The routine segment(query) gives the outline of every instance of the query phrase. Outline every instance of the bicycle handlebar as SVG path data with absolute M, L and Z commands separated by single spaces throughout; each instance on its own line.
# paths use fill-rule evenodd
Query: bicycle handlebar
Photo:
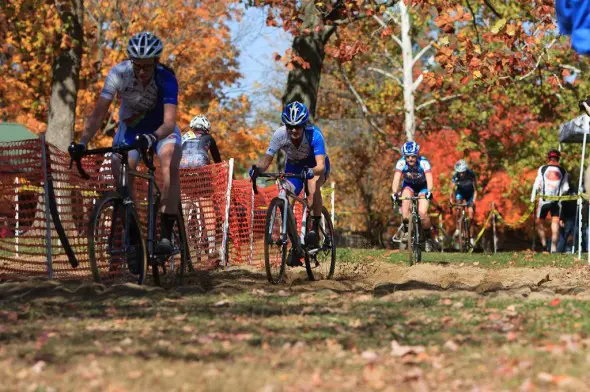
M 305 193 L 308 194 L 308 180 L 306 176 L 301 174 L 288 173 L 280 172 L 259 172 L 256 165 L 252 165 L 252 169 L 254 172 L 252 177 L 251 177 L 254 194 L 258 194 L 258 191 L 256 181 L 258 177 L 267 178 L 277 179 L 290 178 L 298 178 L 303 180 L 305 189 Z M 307 167 L 305 167 L 303 172 L 307 171 Z
M 76 162 L 77 169 L 83 179 L 87 180 L 91 178 L 84 169 L 81 163 L 82 156 L 95 155 L 102 155 L 107 153 L 126 154 L 130 151 L 135 150 L 139 150 L 141 158 L 148 169 L 155 170 L 155 166 L 153 164 L 153 147 L 148 151 L 143 151 L 134 144 L 132 145 L 123 145 L 93 149 L 84 151 L 82 155 L 76 159 L 72 155 L 72 151 L 69 151 L 71 159 L 69 164 L 70 170 L 73 162 Z M 147 158 L 149 154 L 150 159 Z

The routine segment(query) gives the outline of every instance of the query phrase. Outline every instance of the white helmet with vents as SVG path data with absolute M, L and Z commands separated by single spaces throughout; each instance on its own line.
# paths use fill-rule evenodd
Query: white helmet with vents
M 142 32 L 133 36 L 129 41 L 127 47 L 127 54 L 130 59 L 141 59 L 158 58 L 161 56 L 163 49 L 162 41 L 156 36 L 150 32 Z
M 190 125 L 189 125 L 191 129 L 198 129 L 203 131 L 208 132 L 210 131 L 211 125 L 206 116 L 202 115 L 197 115 L 191 120 Z

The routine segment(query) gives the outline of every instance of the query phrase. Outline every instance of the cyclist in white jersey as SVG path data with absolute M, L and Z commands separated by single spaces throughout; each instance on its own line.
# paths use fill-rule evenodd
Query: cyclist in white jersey
M 540 237 L 543 250 L 547 250 L 547 244 L 545 230 L 543 223 L 549 213 L 551 214 L 551 244 L 550 249 L 552 253 L 557 252 L 557 245 L 559 238 L 559 226 L 561 207 L 561 201 L 544 200 L 542 196 L 560 196 L 566 194 L 569 189 L 568 172 L 559 165 L 560 157 L 560 152 L 557 150 L 550 150 L 547 155 L 547 164 L 540 167 L 534 183 L 531 198 L 533 204 L 537 196 L 537 192 L 540 192 L 540 198 L 538 204 L 537 212 L 535 217 L 536 221 L 537 231 Z
M 190 127 L 190 131 L 186 132 L 182 137 L 182 157 L 180 167 L 183 168 L 202 167 L 210 164 L 209 153 L 210 153 L 215 163 L 221 163 L 221 158 L 220 153 L 215 140 L 210 133 L 211 125 L 207 118 L 203 115 L 197 115 L 191 120 Z
M 326 181 L 330 172 L 330 161 L 327 153 L 323 135 L 319 128 L 308 123 L 309 117 L 309 112 L 305 104 L 296 101 L 286 105 L 281 116 L 284 125 L 277 129 L 272 136 L 269 147 L 264 156 L 260 158 L 256 165 L 257 169 L 262 172 L 266 171 L 272 162 L 274 157 L 279 150 L 284 150 L 286 154 L 285 173 L 303 174 L 307 177 L 309 194 L 308 201 L 310 203 L 312 228 L 306 235 L 306 244 L 312 246 L 319 243 L 318 231 L 323 204 L 321 188 Z M 299 194 L 303 187 L 303 181 L 298 178 L 289 178 L 288 180 L 292 185 L 295 194 Z M 298 258 L 290 258 L 292 265 L 299 264 Z M 254 171 L 250 169 L 250 177 L 254 176 Z
M 439 246 L 434 242 L 431 230 L 432 225 L 428 214 L 429 202 L 432 198 L 433 178 L 431 170 L 431 166 L 427 158 L 420 154 L 420 147 L 415 141 L 405 142 L 402 148 L 403 157 L 397 161 L 394 176 L 392 182 L 392 200 L 395 206 L 400 197 L 423 196 L 418 202 L 418 210 L 424 230 L 425 240 L 426 238 L 425 250 L 429 251 Z M 408 200 L 402 200 L 402 214 L 404 237 L 407 233 L 411 211 L 410 210 L 411 202 Z M 402 190 L 399 193 L 400 181 Z
M 143 32 L 137 34 L 130 39 L 127 46 L 128 59 L 114 66 L 107 75 L 103 89 L 92 113 L 86 122 L 80 142 L 71 146 L 72 156 L 82 153 L 103 122 L 116 95 L 120 96 L 119 121 L 118 129 L 112 145 L 133 144 L 138 137 L 138 144 L 144 148 L 154 147 L 161 164 L 160 170 L 163 180 L 162 193 L 161 238 L 155 252 L 168 253 L 172 250 L 170 241 L 180 198 L 179 164 L 181 157 L 181 140 L 180 131 L 176 123 L 176 118 L 178 99 L 178 83 L 173 71 L 158 62 L 163 50 L 162 41 L 150 32 Z M 134 169 L 138 163 L 138 151 L 131 151 L 129 155 L 129 166 Z M 112 164 L 113 174 L 117 179 L 120 166 L 119 157 L 113 156 Z

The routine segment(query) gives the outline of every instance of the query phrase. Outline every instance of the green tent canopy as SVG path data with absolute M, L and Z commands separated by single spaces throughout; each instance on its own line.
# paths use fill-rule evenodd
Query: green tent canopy
M 16 123 L 0 122 L 0 142 L 9 142 L 25 140 L 32 139 L 37 139 L 38 135 L 29 130 L 24 126 L 20 124 Z

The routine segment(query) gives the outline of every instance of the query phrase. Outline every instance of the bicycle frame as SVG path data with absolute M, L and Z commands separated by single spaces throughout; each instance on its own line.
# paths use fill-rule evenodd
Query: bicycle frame
M 94 149 L 86 151 L 84 155 L 99 155 L 109 153 L 119 155 L 121 163 L 116 186 L 117 190 L 124 200 L 125 212 L 125 222 L 124 233 L 127 243 L 124 245 L 128 246 L 129 238 L 129 210 L 127 206 L 135 203 L 132 197 L 129 185 L 129 176 L 146 179 L 148 183 L 148 193 L 147 197 L 148 209 L 148 227 L 147 236 L 148 242 L 147 247 L 150 257 L 154 255 L 155 227 L 156 212 L 153 204 L 155 199 L 159 198 L 161 194 L 160 190 L 155 180 L 155 168 L 153 164 L 153 159 L 154 153 L 153 149 L 146 152 L 138 150 L 140 154 L 140 157 L 148 169 L 147 174 L 134 169 L 129 169 L 128 151 L 136 150 L 135 146 L 125 145 Z M 89 179 L 90 177 L 83 168 L 80 160 L 75 160 L 78 170 L 83 178 Z
M 287 211 L 283 215 L 281 226 L 281 241 L 287 241 L 288 229 L 287 231 L 288 219 L 292 219 L 296 223 L 292 208 L 297 202 L 302 204 L 303 208 L 303 214 L 302 219 L 301 232 L 296 234 L 292 239 L 293 245 L 298 251 L 302 251 L 302 248 L 305 244 L 305 237 L 307 229 L 307 219 L 309 208 L 307 198 L 309 194 L 307 178 L 303 178 L 304 184 L 304 193 L 303 197 L 299 197 L 285 187 L 286 178 L 301 178 L 301 176 L 299 175 L 287 173 L 258 173 L 253 179 L 253 189 L 255 193 L 258 193 L 256 185 L 256 177 L 264 177 L 274 179 L 279 189 L 278 199 L 279 197 L 283 201 Z M 275 217 L 274 210 L 270 218 L 274 221 Z M 292 198 L 293 203 L 289 202 Z

